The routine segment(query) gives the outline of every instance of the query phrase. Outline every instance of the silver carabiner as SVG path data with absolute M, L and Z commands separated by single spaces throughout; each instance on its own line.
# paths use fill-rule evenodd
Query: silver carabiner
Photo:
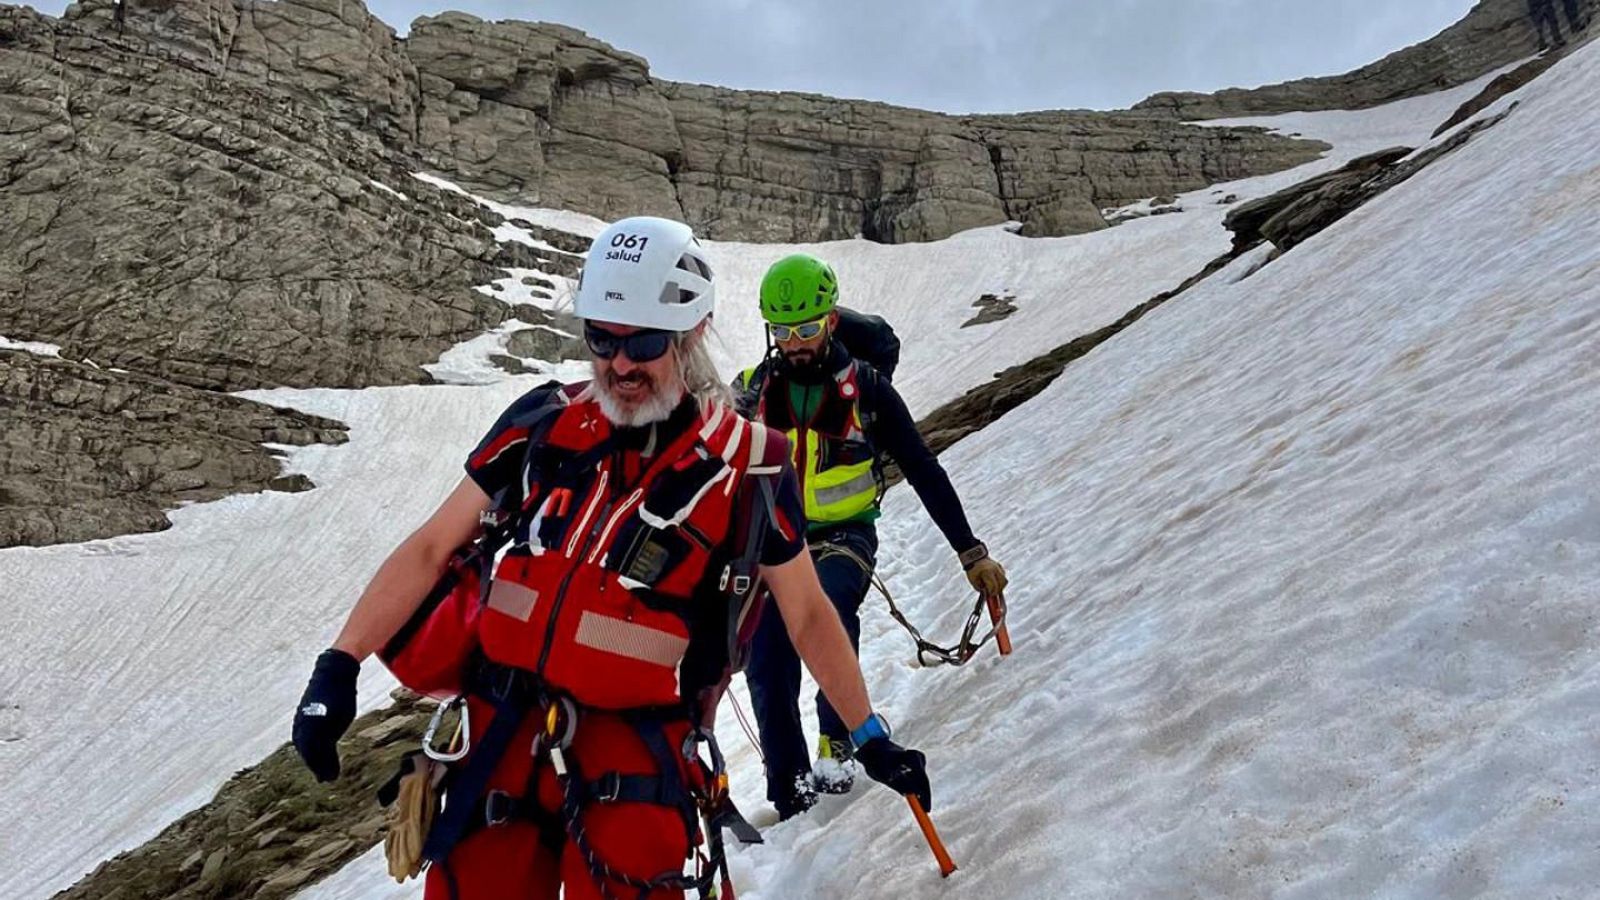
M 470 721 L 469 708 L 463 697 L 457 697 L 438 705 L 423 736 L 422 749 L 427 757 L 438 762 L 445 763 L 459 761 L 467 755 L 470 749 Z M 444 720 L 445 715 L 452 706 L 459 706 L 460 714 L 456 734 L 461 740 L 459 749 L 455 751 L 440 751 L 435 748 L 434 743 L 439 727 Z

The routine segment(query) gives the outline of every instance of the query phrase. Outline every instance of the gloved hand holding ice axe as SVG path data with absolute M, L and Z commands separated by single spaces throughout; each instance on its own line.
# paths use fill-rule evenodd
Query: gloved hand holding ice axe
M 888 723 L 879 714 L 873 714 L 859 727 L 851 732 L 851 741 L 856 745 L 855 758 L 871 778 L 889 787 L 906 798 L 939 865 L 942 877 L 948 877 L 957 867 L 940 840 L 927 811 L 931 809 L 931 787 L 926 770 L 926 758 L 921 752 L 900 746 L 891 740 Z

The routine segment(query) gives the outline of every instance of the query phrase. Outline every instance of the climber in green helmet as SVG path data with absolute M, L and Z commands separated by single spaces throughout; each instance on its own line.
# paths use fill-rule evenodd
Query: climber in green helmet
M 830 265 L 812 255 L 795 253 L 774 263 L 760 285 L 760 307 L 770 338 L 767 358 L 736 381 L 742 413 L 787 433 L 808 522 L 807 539 L 823 588 L 836 608 L 854 645 L 859 646 L 859 608 L 871 583 L 878 545 L 875 523 L 884 486 L 882 470 L 885 456 L 893 458 L 952 547 L 976 590 L 997 597 L 1006 587 L 1006 573 L 974 536 L 949 477 L 920 436 L 901 396 L 871 362 L 853 356 L 848 346 L 864 346 L 857 341 L 840 339 L 839 283 Z M 817 766 L 811 766 L 799 715 L 800 662 L 779 617 L 765 617 L 755 632 L 747 674 L 766 766 L 767 794 L 782 819 L 791 817 L 814 805 L 817 791 L 844 793 L 853 785 L 853 747 L 860 743 L 820 693 L 816 699 L 821 734 Z M 850 313 L 854 321 L 873 320 L 888 330 L 882 320 Z M 890 332 L 887 340 L 897 359 L 898 345 Z

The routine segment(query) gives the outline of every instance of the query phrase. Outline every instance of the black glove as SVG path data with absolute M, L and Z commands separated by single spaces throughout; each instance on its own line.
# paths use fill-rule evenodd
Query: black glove
M 356 685 L 360 664 L 353 656 L 341 650 L 327 649 L 318 656 L 313 672 L 295 715 L 292 740 L 299 754 L 318 781 L 325 782 L 334 780 L 341 773 L 336 744 L 354 720 L 356 704 Z
M 926 770 L 926 758 L 921 752 L 903 747 L 884 737 L 877 737 L 855 749 L 855 758 L 870 777 L 902 795 L 916 795 L 925 811 L 931 810 L 931 789 Z

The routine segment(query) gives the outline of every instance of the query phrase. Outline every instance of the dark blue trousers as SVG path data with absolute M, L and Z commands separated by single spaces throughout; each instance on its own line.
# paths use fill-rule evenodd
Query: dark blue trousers
M 793 810 L 798 784 L 811 770 L 810 752 L 802 729 L 799 705 L 801 662 L 790 641 L 782 618 L 772 606 L 763 616 L 753 640 L 746 676 L 760 735 L 761 748 L 765 761 L 768 799 L 777 804 L 780 814 Z M 859 649 L 860 621 L 858 612 L 870 584 L 870 567 L 874 566 L 878 542 L 875 527 L 865 523 L 849 523 L 810 533 L 808 540 L 822 586 L 837 611 L 854 648 Z M 839 740 L 848 740 L 849 730 L 819 691 L 815 697 L 821 733 Z M 833 549 L 842 546 L 869 565 L 868 571 L 848 556 Z

